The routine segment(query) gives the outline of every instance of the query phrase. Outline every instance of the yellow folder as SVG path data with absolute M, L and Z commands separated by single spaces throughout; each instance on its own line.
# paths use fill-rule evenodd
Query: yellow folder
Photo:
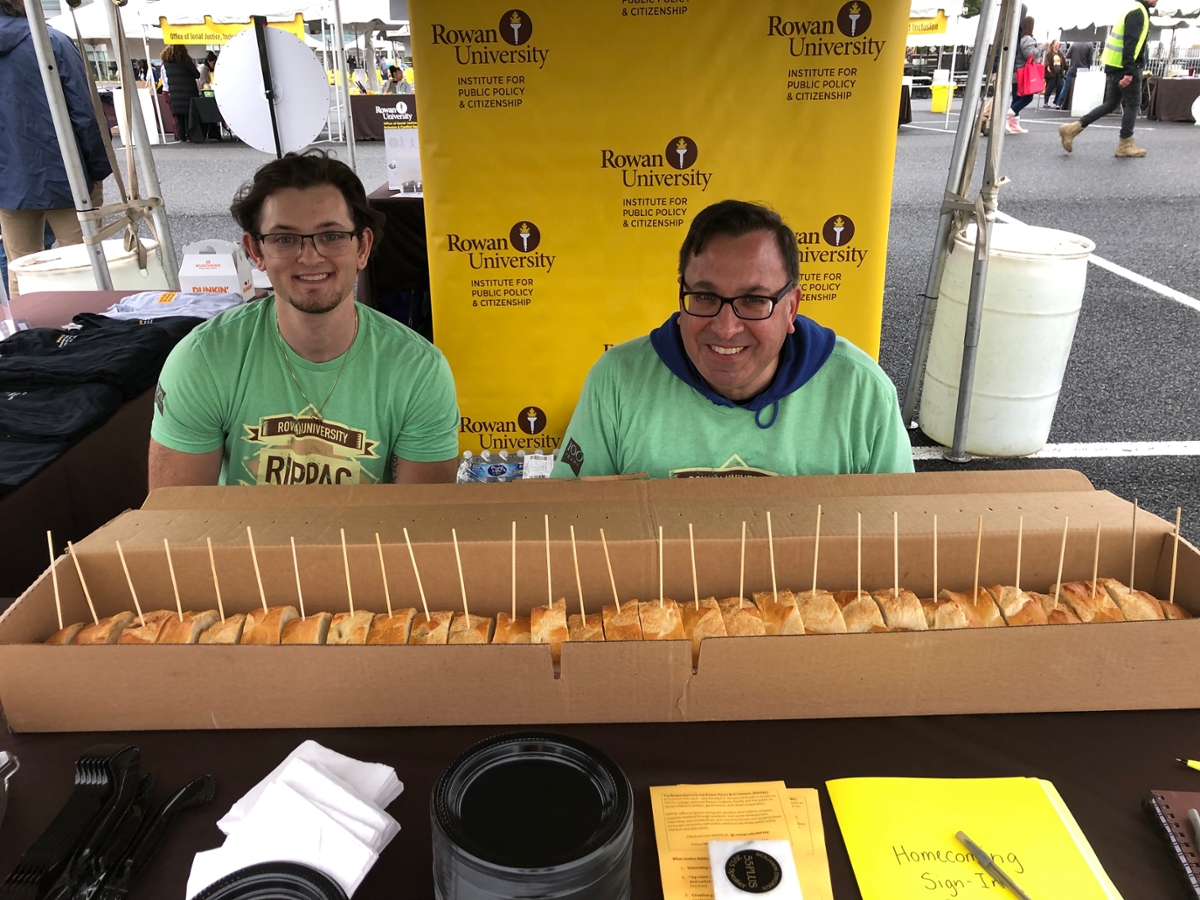
M 1069 897 L 1073 900 L 1120 900 L 1120 896 L 1064 802 L 1050 782 L 1019 777 L 984 779 L 859 778 L 830 781 L 827 785 L 863 900 L 909 900 L 950 897 L 960 900 L 999 900 L 1010 895 L 990 877 L 954 835 L 961 830 L 974 841 L 1033 899 Z

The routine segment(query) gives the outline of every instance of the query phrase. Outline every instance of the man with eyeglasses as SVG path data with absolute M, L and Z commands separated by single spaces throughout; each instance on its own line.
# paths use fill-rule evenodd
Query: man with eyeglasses
M 458 412 L 453 377 L 442 353 L 407 327 L 354 301 L 355 276 L 366 265 L 383 218 L 369 205 L 360 181 L 350 168 L 319 150 L 303 154 L 290 153 L 261 167 L 236 196 L 230 211 L 244 230 L 243 245 L 256 266 L 268 273 L 275 295 L 234 307 L 196 328 L 173 350 L 164 367 L 156 393 L 149 457 L 149 487 L 218 484 L 364 484 L 384 482 L 452 482 L 456 472 Z
M 566 434 L 554 475 L 560 477 L 648 473 L 652 477 L 839 474 L 913 471 L 911 447 L 901 419 L 895 387 L 872 359 L 849 342 L 797 312 L 800 299 L 798 253 L 794 233 L 773 210 L 757 204 L 726 199 L 703 210 L 692 221 L 679 258 L 680 309 L 650 334 L 607 351 L 591 369 Z

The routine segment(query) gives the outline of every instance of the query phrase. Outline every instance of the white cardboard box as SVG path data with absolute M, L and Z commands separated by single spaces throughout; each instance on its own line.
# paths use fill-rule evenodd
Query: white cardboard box
M 208 240 L 190 244 L 184 248 L 184 255 L 179 274 L 180 290 L 186 292 L 211 293 L 238 293 L 247 301 L 254 295 L 251 264 L 243 248 L 232 242 L 220 240 Z

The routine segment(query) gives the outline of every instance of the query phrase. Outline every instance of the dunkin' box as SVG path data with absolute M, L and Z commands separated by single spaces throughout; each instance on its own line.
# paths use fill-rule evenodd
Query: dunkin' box
M 186 245 L 179 273 L 180 290 L 184 292 L 209 293 L 229 293 L 238 294 L 245 300 L 252 299 L 255 290 L 252 277 L 253 268 L 242 246 L 232 242 L 221 240 L 207 240 Z
M 218 588 L 226 616 L 267 605 L 303 605 L 308 614 L 355 609 L 428 608 L 492 616 L 565 598 L 572 614 L 661 596 L 684 603 L 777 589 L 808 590 L 814 581 L 825 590 L 906 588 L 926 598 L 938 587 L 968 593 L 977 574 L 980 586 L 1015 584 L 1026 590 L 1045 592 L 1053 582 L 1111 576 L 1200 615 L 1200 552 L 1174 537 L 1172 523 L 1142 511 L 1133 529 L 1133 504 L 1093 486 L 1077 471 L 1025 471 L 824 477 L 585 482 L 547 480 L 505 484 L 167 488 L 153 492 L 141 509 L 125 512 L 74 546 L 80 569 L 99 617 L 134 608 L 117 541 L 143 609 L 175 609 L 175 587 L 184 610 L 216 609 Z M 555 667 L 548 644 L 424 646 L 45 645 L 58 626 L 53 575 L 49 569 L 0 617 L 0 704 L 15 731 L 316 727 L 729 720 L 1200 707 L 1200 619 L 924 631 L 708 638 L 694 662 L 689 641 L 567 642 Z M 91 620 L 76 566 L 64 555 L 54 565 L 64 623 Z

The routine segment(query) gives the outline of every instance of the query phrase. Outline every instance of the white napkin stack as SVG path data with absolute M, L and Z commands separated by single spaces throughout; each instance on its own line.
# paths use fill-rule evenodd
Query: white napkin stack
M 399 824 L 382 809 L 404 790 L 392 767 L 355 760 L 307 740 L 233 806 L 217 825 L 228 837 L 221 847 L 196 854 L 186 890 L 188 900 L 219 879 L 243 867 L 267 861 L 294 861 L 319 869 L 338 882 L 348 896 L 352 896 L 381 853 L 399 831 Z

